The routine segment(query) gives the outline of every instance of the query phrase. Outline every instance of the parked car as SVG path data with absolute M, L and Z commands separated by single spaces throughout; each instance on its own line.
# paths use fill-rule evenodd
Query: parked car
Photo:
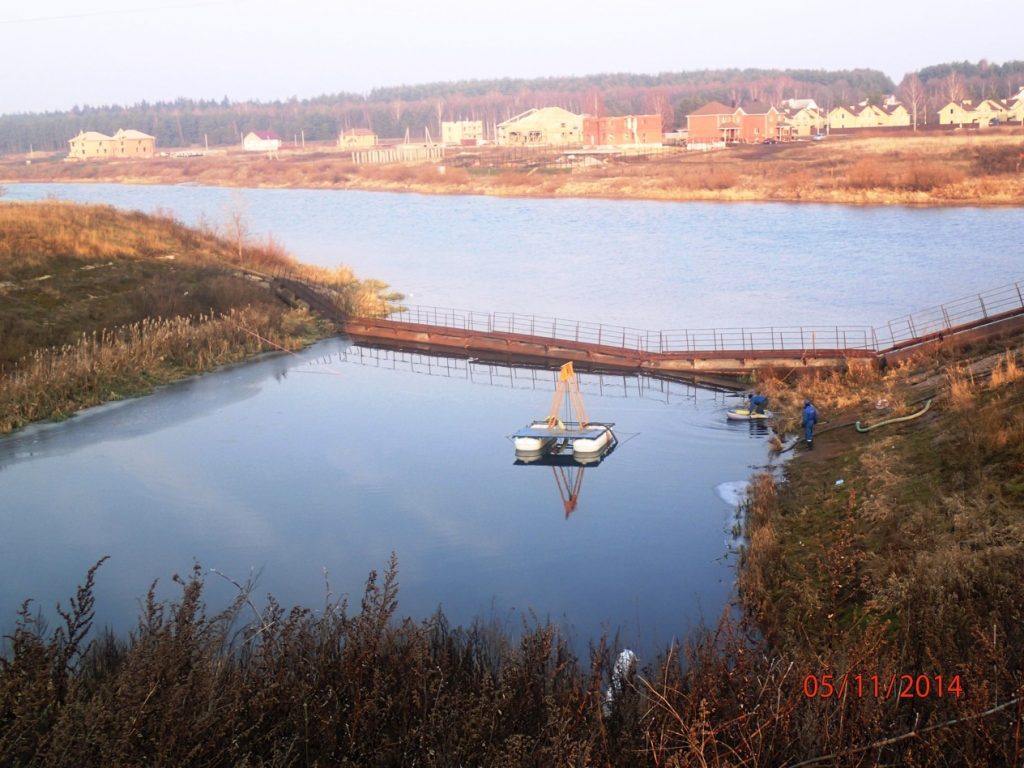
M 827 134 L 823 134 L 819 133 L 815 134 L 811 137 L 813 141 L 821 141 L 825 139 Z
M 989 120 L 989 126 L 996 126 L 1000 125 L 1000 120 L 998 117 L 994 117 Z
M 765 144 L 774 144 L 778 143 L 776 139 L 770 138 L 765 138 L 762 143 Z

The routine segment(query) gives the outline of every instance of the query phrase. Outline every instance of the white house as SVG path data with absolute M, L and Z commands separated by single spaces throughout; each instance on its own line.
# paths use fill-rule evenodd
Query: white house
M 247 151 L 252 151 L 269 152 L 276 151 L 281 147 L 282 141 L 281 137 L 273 131 L 253 131 L 245 135 L 243 139 L 243 148 Z

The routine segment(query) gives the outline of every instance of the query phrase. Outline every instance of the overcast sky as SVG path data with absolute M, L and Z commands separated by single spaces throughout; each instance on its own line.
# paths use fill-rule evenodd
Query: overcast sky
M 364 93 L 374 87 L 459 79 L 577 75 L 605 72 L 651 73 L 722 67 L 880 69 L 898 82 L 906 72 L 937 63 L 985 58 L 995 63 L 1024 58 L 1024 0 L 922 1 L 918 0 L 842 0 L 830 2 L 697 2 L 693 0 L 506 0 L 414 0 L 275 0 L 4 0 L 0 9 L 0 113 L 64 110 L 76 105 L 128 104 L 181 97 L 274 100 L 346 91 Z

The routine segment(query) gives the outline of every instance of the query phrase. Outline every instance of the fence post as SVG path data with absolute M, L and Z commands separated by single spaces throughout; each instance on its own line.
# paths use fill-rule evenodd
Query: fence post
M 659 352 L 665 352 L 664 345 L 663 331 L 659 330 Z
M 597 344 L 601 346 L 602 335 L 602 331 L 603 325 L 599 324 L 598 329 L 598 339 Z
M 578 344 L 579 340 L 579 322 L 578 320 L 576 324 L 575 336 L 575 340 Z
M 1018 298 L 1022 307 L 1024 307 L 1024 296 L 1021 291 L 1020 287 L 1018 283 L 1013 283 L 1018 295 Z
M 983 300 L 980 294 L 978 296 L 979 302 L 981 306 L 983 318 L 987 318 L 987 309 Z

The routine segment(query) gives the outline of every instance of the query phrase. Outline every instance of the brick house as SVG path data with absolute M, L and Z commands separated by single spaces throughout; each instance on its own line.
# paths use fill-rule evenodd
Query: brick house
M 712 101 L 687 115 L 687 143 L 710 143 L 736 140 L 736 134 L 740 127 L 736 119 L 737 108 L 727 106 L 717 101 Z
M 583 146 L 638 145 L 660 145 L 663 139 L 661 115 L 656 114 L 642 115 L 597 117 L 588 115 L 583 116 Z
M 687 116 L 688 142 L 697 144 L 721 142 L 730 143 L 757 143 L 766 139 L 783 140 L 790 138 L 791 129 L 786 122 L 784 114 L 771 105 L 755 102 L 748 102 L 735 107 L 730 107 L 718 102 L 710 102 Z

